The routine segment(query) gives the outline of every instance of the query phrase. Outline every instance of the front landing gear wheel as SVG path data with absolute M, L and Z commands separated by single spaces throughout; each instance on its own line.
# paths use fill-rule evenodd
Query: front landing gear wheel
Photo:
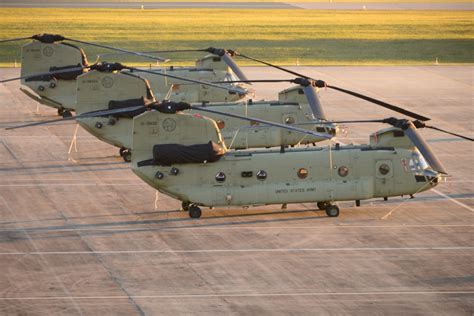
M 326 213 L 328 217 L 338 217 L 339 215 L 339 207 L 336 205 L 330 205 L 326 207 Z
M 195 205 L 191 205 L 189 208 L 189 216 L 192 218 L 200 218 L 202 213 L 200 208 L 199 207 Z
M 64 110 L 62 113 L 62 117 L 64 118 L 68 118 L 72 117 L 72 115 L 71 111 L 68 110 Z
M 122 147 L 119 151 L 120 156 L 122 157 L 125 162 L 131 162 L 132 154 L 130 150 Z
M 317 206 L 319 210 L 326 210 L 327 207 L 331 205 L 330 202 L 324 201 L 326 202 L 317 202 Z

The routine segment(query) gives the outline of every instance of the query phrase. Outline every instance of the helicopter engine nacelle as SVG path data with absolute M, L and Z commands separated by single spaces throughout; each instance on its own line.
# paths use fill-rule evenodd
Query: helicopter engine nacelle
M 370 135 L 370 146 L 375 147 L 390 147 L 411 149 L 415 147 L 413 143 L 409 139 L 409 138 L 405 136 L 405 132 L 398 128 L 394 127 L 390 127 L 385 129 L 380 130 Z
M 22 59 L 21 76 L 26 76 L 71 68 L 83 67 L 87 65 L 87 60 L 83 50 L 71 44 L 61 43 L 43 43 L 39 41 L 34 41 L 22 47 Z M 78 75 L 84 73 L 84 70 L 73 70 L 73 71 L 52 75 L 42 76 L 26 79 L 22 79 L 22 85 L 26 86 L 39 96 L 32 95 L 26 90 L 21 90 L 39 102 L 52 107 L 59 108 L 74 109 L 76 84 L 75 80 Z
M 200 69 L 204 69 L 221 70 L 229 72 L 229 67 L 223 62 L 221 57 L 216 55 L 207 55 L 204 57 L 199 59 L 195 61 L 196 68 Z
M 100 72 L 94 70 L 80 76 L 77 81 L 77 99 L 76 110 L 77 114 L 94 111 L 123 108 L 133 106 L 144 106 L 154 100 L 153 94 L 150 89 L 147 81 L 133 74 L 118 72 Z M 117 147 L 130 149 L 132 145 L 132 122 L 131 118 L 138 113 L 130 113 L 113 116 L 81 118 L 77 119 L 78 123 L 89 132 L 103 141 Z

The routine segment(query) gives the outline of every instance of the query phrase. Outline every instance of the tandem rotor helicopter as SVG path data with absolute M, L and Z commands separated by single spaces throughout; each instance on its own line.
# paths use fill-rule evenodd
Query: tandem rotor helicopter
M 166 100 L 158 102 L 148 95 L 146 81 L 140 78 L 142 85 L 135 85 L 140 93 L 135 94 L 114 92 L 100 100 L 100 108 L 86 109 L 74 117 L 78 122 L 117 119 L 127 117 L 132 126 L 121 132 L 129 134 L 132 152 L 132 171 L 155 189 L 182 202 L 183 209 L 188 210 L 190 218 L 199 218 L 202 212 L 200 207 L 229 206 L 252 206 L 257 205 L 314 202 L 331 217 L 339 216 L 339 209 L 335 202 L 353 200 L 359 205 L 361 200 L 380 197 L 386 199 L 393 196 L 416 194 L 434 187 L 448 173 L 418 132 L 418 128 L 430 128 L 472 141 L 473 139 L 424 124 L 429 118 L 389 105 L 399 112 L 417 118 L 413 122 L 403 119 L 329 121 L 324 117 L 319 117 L 323 112 L 313 88 L 326 86 L 367 100 L 385 106 L 384 102 L 324 83 L 278 66 L 264 63 L 296 75 L 298 79 L 284 80 L 300 84 L 292 90 L 299 99 L 304 95 L 312 116 L 310 122 L 300 122 L 281 120 L 272 121 L 223 110 L 225 106 L 200 106 Z M 336 145 L 325 147 L 287 148 L 283 145 L 278 149 L 258 149 L 235 151 L 229 150 L 223 137 L 221 118 L 246 121 L 249 129 L 270 127 L 321 139 L 330 139 L 335 135 L 298 127 L 305 124 L 322 126 L 327 125 L 361 123 L 386 123 L 392 126 L 372 134 L 367 145 Z M 80 76 L 122 74 L 121 70 L 144 71 L 118 64 L 100 64 L 106 71 L 100 72 L 99 64 L 88 67 L 94 70 Z M 101 94 L 89 89 L 87 94 L 92 104 Z M 204 83 L 217 86 L 221 82 Z M 142 98 L 142 103 L 133 102 L 138 98 Z M 236 82 L 255 82 L 247 79 Z M 43 122 L 24 125 L 39 125 Z
M 137 56 L 155 60 L 159 62 L 166 62 L 170 60 L 145 53 L 139 53 L 109 46 L 68 38 L 61 35 L 51 34 L 40 34 L 29 37 L 19 38 L 0 41 L 2 43 L 32 39 L 33 41 L 24 45 L 21 50 L 21 74 L 23 86 L 20 90 L 28 96 L 41 104 L 58 109 L 58 114 L 66 117 L 71 115 L 71 111 L 75 111 L 76 78 L 88 70 L 88 60 L 83 50 L 70 42 L 74 42 Z M 199 102 L 233 102 L 241 99 L 249 92 L 240 85 L 240 89 L 226 91 L 205 85 L 187 85 L 178 77 L 183 77 L 200 81 L 224 81 L 247 80 L 247 77 L 228 54 L 216 55 L 222 51 L 209 47 L 205 52 L 210 54 L 196 60 L 196 67 L 168 67 L 155 69 L 151 72 L 170 74 L 166 77 L 161 77 L 148 73 L 140 73 L 141 77 L 148 79 L 150 86 L 155 95 L 161 99 L 165 97 L 174 101 L 182 101 L 192 103 Z M 226 84 L 230 87 L 239 87 L 234 84 Z M 161 51 L 167 53 L 174 51 Z M 48 74 L 38 76 L 43 73 Z
M 248 80 L 230 56 L 242 56 L 284 70 L 283 68 L 232 51 L 210 48 L 193 51 L 213 52 L 224 60 L 244 80 L 218 81 L 211 84 L 201 81 L 153 71 L 128 67 L 118 64 L 99 63 L 89 66 L 81 66 L 53 67 L 49 67 L 51 72 L 18 77 L 27 82 L 32 79 L 49 80 L 55 76 L 63 76 L 65 72 L 79 74 L 76 78 L 75 107 L 78 114 L 87 112 L 134 105 L 142 105 L 155 101 L 153 94 L 146 80 L 133 76 L 131 72 L 155 76 L 170 77 L 193 83 L 198 83 L 202 86 L 210 86 L 216 91 L 225 90 L 240 94 L 239 87 L 217 86 L 216 84 L 263 82 L 279 82 L 284 81 L 299 84 L 280 93 L 277 101 L 257 101 L 249 100 L 238 103 L 203 103 L 202 106 L 216 106 L 223 112 L 240 114 L 285 124 L 305 126 L 320 133 L 320 136 L 290 132 L 268 126 L 259 126 L 254 122 L 252 128 L 242 128 L 241 120 L 215 115 L 210 115 L 218 124 L 228 147 L 239 149 L 246 148 L 284 146 L 314 143 L 336 136 L 338 129 L 336 125 L 328 122 L 318 125 L 319 121 L 327 120 L 314 87 L 327 86 L 323 81 L 314 79 L 289 71 L 288 72 L 300 76 L 296 79 L 280 80 Z M 110 144 L 120 148 L 119 152 L 125 161 L 130 161 L 131 135 L 132 124 L 130 115 L 98 118 L 78 118 L 78 123 L 93 135 Z M 393 110 L 421 120 L 427 120 L 427 118 L 381 101 L 339 88 L 339 90 L 348 93 Z M 23 50 L 33 44 L 37 45 L 57 41 L 65 37 L 47 34 L 34 36 L 35 39 L 41 39 L 24 46 Z M 149 56 L 145 54 L 126 51 L 128 53 Z M 182 50 L 174 50 L 173 52 L 182 52 Z M 102 45 L 87 43 L 96 46 Z M 13 80 L 9 79 L 1 82 Z

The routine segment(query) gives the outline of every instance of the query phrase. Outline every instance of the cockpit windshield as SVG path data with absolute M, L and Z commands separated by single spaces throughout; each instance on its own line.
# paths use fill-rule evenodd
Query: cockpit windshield
M 429 165 L 421 154 L 416 148 L 412 153 L 412 156 L 409 163 L 410 169 L 411 170 L 416 172 L 417 171 L 421 171 L 429 168 Z

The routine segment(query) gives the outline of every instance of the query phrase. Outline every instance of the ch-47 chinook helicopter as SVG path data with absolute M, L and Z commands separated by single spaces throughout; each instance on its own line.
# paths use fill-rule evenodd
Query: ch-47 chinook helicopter
M 157 103 L 146 80 L 132 73 L 122 71 L 131 68 L 120 64 L 99 63 L 89 67 L 90 70 L 77 77 L 76 108 L 77 115 L 75 118 L 80 125 L 93 135 L 106 142 L 121 149 L 120 153 L 126 162 L 130 160 L 132 141 L 131 137 L 132 123 L 132 118 L 148 109 L 153 108 Z M 312 143 L 336 136 L 336 126 L 332 124 L 317 125 L 320 119 L 325 119 L 324 113 L 312 86 L 307 85 L 302 87 L 304 94 L 299 94 L 300 88 L 294 88 L 283 91 L 278 97 L 285 100 L 254 102 L 250 100 L 236 103 L 222 103 L 200 104 L 201 107 L 217 108 L 221 111 L 230 114 L 239 114 L 291 125 L 300 122 L 310 123 L 309 129 L 315 129 L 319 134 L 306 135 L 292 131 L 286 131 L 269 126 L 258 126 L 259 122 L 254 121 L 252 129 L 246 128 L 241 129 L 242 123 L 241 119 L 213 114 L 209 115 L 216 120 L 228 146 L 236 149 L 245 148 L 283 146 Z M 140 110 L 133 110 L 126 113 L 104 115 L 100 117 L 82 117 L 81 114 L 96 111 L 115 109 L 132 106 L 137 106 Z M 205 82 L 198 83 L 225 90 L 238 89 Z M 53 120 L 22 125 L 10 129 L 60 121 Z M 132 68 L 136 72 L 150 72 L 147 70 Z M 149 73 L 162 76 L 172 76 L 169 74 Z M 196 82 L 192 79 L 181 79 L 191 82 Z
M 333 202 L 353 200 L 360 206 L 360 200 L 380 197 L 386 199 L 393 196 L 409 195 L 428 190 L 436 185 L 447 172 L 418 132 L 417 128 L 430 128 L 472 141 L 473 139 L 415 121 L 391 118 L 382 120 L 340 121 L 340 123 L 386 123 L 393 126 L 371 134 L 369 145 L 337 145 L 327 148 L 314 147 L 271 150 L 228 151 L 216 122 L 210 118 L 183 112 L 190 109 L 210 114 L 229 115 L 213 108 L 197 107 L 184 103 L 167 102 L 156 106 L 154 110 L 145 112 L 133 118 L 133 146 L 132 171 L 148 184 L 159 191 L 183 202 L 183 209 L 188 210 L 190 217 L 198 219 L 201 215 L 200 206 L 246 206 L 314 202 L 331 217 L 339 216 L 339 208 Z M 313 135 L 318 133 L 278 123 L 232 114 L 234 118 L 262 123 Z M 108 114 L 110 110 L 83 114 L 93 116 Z M 135 107 L 118 109 L 115 113 L 132 111 Z
M 161 61 L 168 61 L 168 59 L 144 53 L 139 53 L 108 46 L 67 38 L 61 35 L 45 34 L 40 34 L 29 37 L 3 40 L 0 43 L 33 39 L 31 43 L 26 44 L 22 47 L 21 62 L 22 60 L 21 74 L 23 87 L 19 89 L 31 98 L 40 103 L 58 109 L 58 114 L 66 117 L 71 115 L 70 111 L 75 111 L 76 97 L 76 78 L 87 70 L 88 63 L 86 55 L 82 49 L 67 42 L 75 42 L 116 51 L 125 54 L 130 54 Z M 158 77 L 148 73 L 140 73 L 140 75 L 149 80 L 151 88 L 157 97 L 162 98 L 167 95 L 170 100 L 193 103 L 198 102 L 232 102 L 242 99 L 248 92 L 242 88 L 240 94 L 233 91 L 227 91 L 204 85 L 184 85 L 185 81 L 170 77 Z M 219 57 L 213 53 L 221 52 L 213 48 L 205 50 L 210 54 L 196 61 L 196 67 L 171 67 L 155 69 L 152 71 L 203 81 L 224 81 L 247 80 L 246 76 L 228 54 Z M 162 51 L 166 53 L 174 51 Z M 58 70 L 65 70 L 59 73 Z M 236 84 L 229 84 L 230 87 Z

